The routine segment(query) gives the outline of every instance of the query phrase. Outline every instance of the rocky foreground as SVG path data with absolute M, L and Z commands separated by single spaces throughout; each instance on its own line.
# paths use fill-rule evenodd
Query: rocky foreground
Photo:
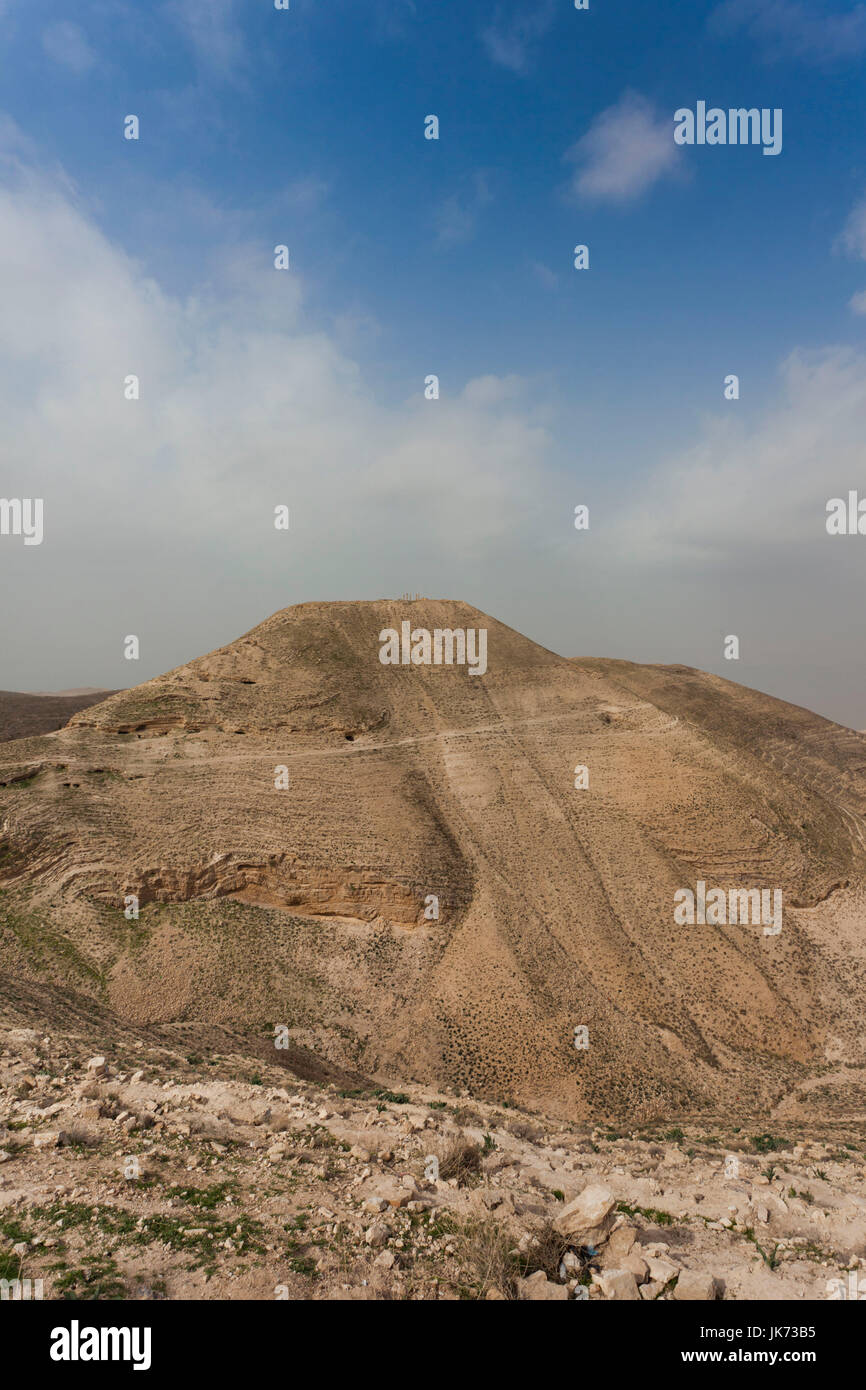
M 396 1093 L 374 1085 L 355 1089 L 288 1079 L 285 1067 L 230 1052 L 205 1058 L 163 1046 L 117 1047 L 93 1057 L 75 1038 L 7 1026 L 0 1035 L 0 1278 L 41 1280 L 45 1299 L 447 1299 L 600 1300 L 821 1299 L 856 1296 L 866 1245 L 866 1168 L 863 1133 L 845 1127 L 819 1135 L 794 1126 L 779 1134 L 763 1132 L 759 1123 L 646 1125 L 631 1132 L 556 1123 L 521 1111 L 431 1092 Z

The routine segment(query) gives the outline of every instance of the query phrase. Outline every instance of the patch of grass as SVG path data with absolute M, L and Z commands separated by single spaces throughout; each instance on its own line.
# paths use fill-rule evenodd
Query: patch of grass
M 29 1241 L 29 1234 L 25 1228 L 17 1218 L 6 1216 L 5 1215 L 0 1218 L 0 1234 L 14 1244 L 23 1241 Z
M 110 1257 L 99 1257 L 88 1261 L 80 1268 L 68 1269 L 58 1274 L 53 1288 L 62 1300 L 83 1301 L 102 1300 L 115 1301 L 127 1299 L 128 1292 L 115 1261 Z
M 674 1224 L 674 1218 L 668 1213 L 659 1209 L 638 1207 L 620 1201 L 617 1205 L 617 1211 L 629 1215 L 639 1215 L 658 1226 L 668 1226 Z
M 508 1133 L 517 1139 L 534 1143 L 540 1142 L 543 1137 L 543 1131 L 540 1127 L 522 1119 L 515 1118 L 509 1119 L 505 1127 Z
M 378 1087 L 373 1093 L 383 1104 L 394 1104 L 403 1105 L 411 1103 L 411 1097 L 405 1093 L 398 1093 L 387 1090 Z
M 575 1246 L 559 1233 L 551 1222 L 547 1222 L 536 1234 L 532 1243 L 523 1251 L 514 1248 L 514 1236 L 492 1216 L 466 1222 L 456 1233 L 462 1260 L 470 1275 L 471 1289 L 467 1293 L 468 1297 L 485 1298 L 490 1289 L 496 1288 L 508 1300 L 518 1299 L 517 1281 L 541 1270 L 551 1282 L 560 1283 L 559 1269 L 564 1256 L 570 1251 L 578 1256 L 579 1264 L 573 1275 L 581 1284 L 590 1283 L 589 1266 L 592 1252 Z
M 496 1289 L 508 1299 L 517 1299 L 516 1281 L 519 1271 L 513 1248 L 513 1240 L 504 1227 L 492 1217 L 488 1217 L 468 1222 L 458 1231 L 458 1242 L 463 1262 L 467 1266 L 475 1297 L 483 1299 L 491 1289 Z
M 778 1244 L 774 1245 L 773 1251 L 769 1254 L 765 1251 L 758 1241 L 753 1228 L 749 1227 L 742 1232 L 745 1238 L 755 1245 L 761 1257 L 770 1270 L 775 1270 L 779 1265 L 778 1252 L 779 1248 Z
M 168 1187 L 166 1191 L 166 1196 L 180 1200 L 187 1205 L 207 1210 L 212 1210 L 225 1202 L 227 1194 L 237 1189 L 237 1184 L 233 1179 L 203 1188 L 179 1185 Z
M 478 1127 L 484 1122 L 482 1116 L 476 1111 L 470 1107 L 464 1105 L 452 1108 L 455 1121 L 459 1126 L 463 1127 L 467 1126 Z
M 440 1180 L 445 1181 L 456 1179 L 459 1186 L 465 1185 L 470 1176 L 478 1173 L 480 1169 L 482 1149 L 463 1135 L 458 1135 L 447 1141 L 438 1154 Z
M 0 909 L 0 927 L 10 928 L 19 945 L 39 971 L 53 973 L 59 964 L 74 973 L 100 986 L 105 986 L 102 972 L 92 964 L 66 936 L 50 927 L 40 915 L 20 907 L 16 910 L 5 902 Z
M 761 1153 L 769 1153 L 785 1149 L 788 1145 L 788 1141 L 765 1133 L 760 1135 L 752 1136 L 751 1141 L 754 1151 Z
M 543 1271 L 549 1280 L 559 1283 L 559 1268 L 565 1254 L 570 1250 L 576 1250 L 572 1243 L 557 1230 L 553 1223 L 548 1221 L 538 1232 L 530 1245 L 523 1251 L 514 1256 L 514 1263 L 521 1277 L 525 1277 L 539 1270 Z M 583 1265 L 589 1264 L 589 1251 L 577 1251 Z
M 0 1252 L 0 1279 L 14 1280 L 20 1277 L 21 1267 L 21 1257 L 9 1251 L 7 1252 Z
M 814 1203 L 814 1197 L 812 1193 L 807 1191 L 799 1191 L 793 1187 L 789 1187 L 788 1194 L 790 1198 L 798 1198 L 810 1205 Z
M 47 1208 L 34 1208 L 34 1213 L 55 1224 L 61 1222 L 64 1229 L 93 1227 L 125 1244 L 147 1246 L 159 1241 L 174 1250 L 191 1252 L 199 1258 L 190 1269 L 207 1260 L 213 1260 L 218 1246 L 231 1239 L 237 1253 L 264 1253 L 263 1228 L 260 1222 L 235 1212 L 226 1220 L 218 1220 L 207 1206 L 199 1208 L 194 1226 L 185 1218 L 159 1214 L 142 1217 L 123 1207 L 105 1206 L 88 1206 L 82 1203 L 58 1202 Z M 189 1189 L 196 1192 L 213 1190 Z

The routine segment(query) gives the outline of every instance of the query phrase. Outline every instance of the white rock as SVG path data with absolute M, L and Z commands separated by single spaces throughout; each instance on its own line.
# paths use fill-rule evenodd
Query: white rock
M 650 1280 L 664 1285 L 671 1279 L 680 1272 L 680 1267 L 666 1259 L 650 1256 L 647 1261 L 649 1269 Z
M 589 1246 L 597 1246 L 606 1239 L 613 1221 L 616 1199 L 613 1193 L 607 1187 L 592 1184 L 587 1186 L 575 1200 L 570 1203 L 559 1213 L 554 1222 L 555 1227 L 560 1233 L 569 1237 L 576 1243 Z
M 640 1286 L 639 1292 L 642 1299 L 652 1301 L 661 1293 L 664 1287 L 663 1283 L 656 1281 L 650 1281 Z
M 391 1234 L 391 1230 L 389 1226 L 380 1221 L 372 1224 L 365 1232 L 365 1240 L 367 1244 L 374 1248 L 384 1244 Z
M 593 1274 L 593 1280 L 599 1284 L 606 1299 L 617 1301 L 640 1301 L 640 1295 L 634 1274 L 630 1271 L 623 1269 L 604 1270 L 599 1275 Z
M 46 1130 L 35 1135 L 33 1141 L 33 1147 L 38 1150 L 50 1148 L 55 1148 L 61 1145 L 65 1137 L 61 1131 L 51 1130 Z

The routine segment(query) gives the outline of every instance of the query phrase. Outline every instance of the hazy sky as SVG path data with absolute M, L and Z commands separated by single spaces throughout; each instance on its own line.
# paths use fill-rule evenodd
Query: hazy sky
M 692 664 L 805 705 L 856 727 L 866 726 L 866 535 L 828 536 L 826 501 L 866 487 L 866 5 L 779 0 L 666 3 L 481 0 L 293 0 L 287 12 L 264 0 L 78 0 L 77 5 L 0 0 L 0 497 L 44 498 L 44 543 L 0 534 L 0 689 L 131 685 L 235 637 L 280 607 L 312 599 L 377 598 L 409 591 L 468 600 L 560 653 Z M 758 146 L 676 146 L 673 112 L 697 106 L 782 108 L 783 152 L 772 158 Z M 140 636 L 141 661 L 123 660 L 123 637 Z M 274 530 L 273 508 L 291 507 L 291 531 Z M 739 636 L 741 660 L 723 660 L 725 635 Z M 590 269 L 573 269 L 574 245 L 589 245 Z M 574 506 L 590 506 L 590 530 L 574 530 Z M 276 245 L 290 247 L 290 270 L 274 269 Z M 724 399 L 725 376 L 739 375 L 740 399 Z M 139 140 L 122 138 L 127 115 L 140 118 Z M 439 140 L 423 138 L 428 114 L 440 118 Z M 140 377 L 140 400 L 124 399 L 129 374 Z M 428 375 L 440 377 L 440 399 L 424 399 Z

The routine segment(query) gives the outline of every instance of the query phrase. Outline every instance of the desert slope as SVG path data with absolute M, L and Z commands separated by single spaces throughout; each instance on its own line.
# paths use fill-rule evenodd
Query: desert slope
M 50 732 L 62 726 L 81 709 L 101 701 L 115 692 L 95 689 L 86 690 L 52 693 L 35 693 L 0 691 L 0 742 Z
M 634 1115 L 780 1106 L 856 1116 L 866 1113 L 862 1017 L 866 996 L 866 933 L 862 930 L 866 739 L 804 711 L 695 671 L 558 657 L 464 603 L 422 600 L 301 605 L 279 612 L 230 645 L 77 714 L 67 729 L 0 747 L 0 928 L 6 969 L 102 999 L 124 1020 L 153 1023 L 197 1021 L 265 1030 L 284 1021 L 297 1042 L 340 1065 L 454 1087 L 572 1115 Z M 755 926 L 674 925 L 674 892 L 699 880 L 725 888 L 782 889 L 785 925 L 775 938 Z M 473 677 L 465 666 L 384 666 L 379 661 L 379 632 L 407 620 L 416 628 L 487 628 L 488 670 Z M 142 903 L 138 922 L 122 915 L 128 893 Z M 589 768 L 589 788 L 574 788 L 576 766 Z M 573 1046 L 580 1024 L 590 1030 L 587 1050 Z M 430 894 L 439 899 L 439 919 L 424 916 Z M 288 788 L 275 788 L 277 768 L 287 769 Z

